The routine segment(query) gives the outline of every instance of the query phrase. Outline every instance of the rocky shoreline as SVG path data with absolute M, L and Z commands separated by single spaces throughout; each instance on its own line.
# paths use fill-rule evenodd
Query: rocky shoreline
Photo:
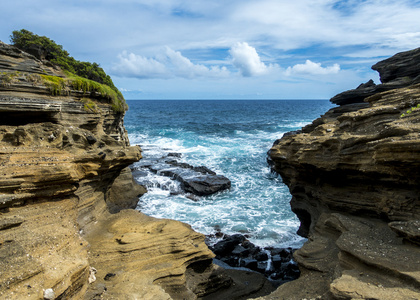
M 273 170 L 281 175 L 292 195 L 291 207 L 301 221 L 300 234 L 309 239 L 301 249 L 258 249 L 242 235 L 227 236 L 209 249 L 205 242 L 205 236 L 193 231 L 190 226 L 177 221 L 151 218 L 135 210 L 139 196 L 147 191 L 133 179 L 132 172 L 144 172 L 144 168 L 177 180 L 185 193 L 191 193 L 193 198 L 230 188 L 230 181 L 205 168 L 180 163 L 174 153 L 156 161 L 141 160 L 141 148 L 130 146 L 123 123 L 124 113 L 114 111 L 101 95 L 80 90 L 67 90 L 63 95 L 52 95 L 49 87 L 38 78 L 42 74 L 64 78 L 64 74 L 57 68 L 11 46 L 0 43 L 0 169 L 2 176 L 0 185 L 0 299 L 248 299 L 252 298 L 267 299 L 420 299 L 420 228 L 419 172 L 420 162 L 420 118 L 419 49 L 399 54 L 374 66 L 381 76 L 381 85 L 369 82 L 333 98 L 332 102 L 339 105 L 300 131 L 288 134 L 274 143 L 269 155 Z M 85 105 L 87 100 L 95 104 L 95 110 Z
M 420 154 L 420 111 L 416 108 L 420 101 L 420 86 L 418 82 L 420 71 L 419 48 L 411 51 L 400 53 L 373 66 L 379 72 L 382 83 L 378 86 L 369 81 L 356 89 L 334 96 L 331 101 L 341 106 L 332 109 L 299 132 L 292 133 L 275 142 L 269 153 L 274 170 L 280 174 L 292 194 L 291 207 L 302 222 L 298 234 L 308 238 L 308 242 L 293 254 L 301 271 L 301 277 L 297 280 L 283 285 L 266 299 L 420 299 L 420 250 L 417 238 L 420 234 L 420 229 L 417 225 L 420 218 L 419 180 Z
M 0 152 L 0 169 L 2 176 L 0 184 L 0 298 L 7 299 L 237 299 L 269 294 L 274 288 L 263 275 L 249 271 L 226 270 L 212 263 L 214 255 L 206 245 L 204 236 L 193 231 L 190 226 L 177 221 L 151 218 L 133 209 L 137 206 L 138 197 L 147 191 L 135 182 L 129 166 L 141 158 L 141 149 L 137 146 L 130 146 L 123 122 L 124 114 L 115 110 L 100 94 L 79 90 L 66 89 L 63 93 L 53 95 L 50 87 L 40 75 L 65 78 L 61 70 L 11 46 L 0 42 Z M 230 182 L 202 168 L 196 169 L 192 167 L 192 171 L 223 181 L 227 188 Z

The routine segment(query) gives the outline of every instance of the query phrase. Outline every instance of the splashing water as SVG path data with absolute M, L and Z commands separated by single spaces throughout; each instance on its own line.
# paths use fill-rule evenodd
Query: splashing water
M 242 100 L 207 100 L 187 101 L 151 100 L 149 101 L 128 101 L 130 108 L 125 118 L 125 124 L 131 144 L 139 144 L 143 150 L 143 157 L 160 156 L 172 152 L 182 154 L 180 160 L 195 166 L 205 166 L 231 180 L 232 189 L 209 196 L 201 197 L 199 201 L 193 201 L 181 194 L 173 193 L 179 190 L 179 183 L 166 177 L 150 173 L 139 175 L 137 179 L 147 185 L 148 191 L 139 201 L 138 209 L 149 216 L 174 219 L 190 224 L 196 231 L 210 235 L 219 230 L 226 234 L 242 233 L 249 237 L 250 241 L 259 246 L 300 247 L 304 240 L 295 233 L 299 226 L 299 221 L 290 209 L 289 203 L 291 195 L 279 176 L 271 173 L 266 161 L 266 154 L 275 140 L 279 138 L 286 132 L 299 129 L 324 113 L 333 106 L 326 100 L 292 100 L 270 101 Z

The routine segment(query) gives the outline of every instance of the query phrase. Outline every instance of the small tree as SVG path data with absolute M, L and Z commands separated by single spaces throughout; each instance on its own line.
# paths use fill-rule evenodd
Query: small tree
M 21 29 L 20 31 L 13 31 L 10 40 L 12 44 L 18 48 L 35 56 L 39 59 L 45 59 L 59 66 L 64 70 L 81 77 L 89 79 L 109 86 L 119 94 L 120 93 L 113 83 L 111 77 L 105 73 L 105 72 L 97 63 L 81 62 L 73 58 L 69 54 L 62 46 L 57 44 L 52 40 L 44 36 L 39 36 L 25 29 Z

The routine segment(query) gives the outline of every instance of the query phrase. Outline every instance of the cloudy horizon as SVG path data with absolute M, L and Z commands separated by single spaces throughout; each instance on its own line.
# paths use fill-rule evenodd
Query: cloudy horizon
M 3 16 L 0 22 L 0 40 L 9 44 L 9 37 L 13 30 L 27 29 L 39 35 L 44 35 L 54 40 L 78 60 L 96 62 L 104 68 L 127 99 L 327 99 L 342 91 L 353 88 L 371 79 L 379 83 L 378 74 L 370 69 L 371 65 L 396 53 L 420 47 L 420 1 L 356 0 L 337 1 L 331 0 L 317 0 L 313 1 L 235 0 L 226 3 L 221 1 L 139 0 L 124 0 L 120 1 L 102 0 L 64 2 L 48 0 L 33 1 L 15 0 L 3 5 Z

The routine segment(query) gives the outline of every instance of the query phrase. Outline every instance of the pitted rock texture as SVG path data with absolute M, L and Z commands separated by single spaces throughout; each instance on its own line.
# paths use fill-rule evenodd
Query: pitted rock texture
M 145 190 L 134 182 L 129 165 L 141 159 L 141 149 L 137 146 L 130 146 L 123 122 L 124 114 L 115 112 L 107 101 L 97 94 L 68 90 L 65 95 L 53 96 L 48 87 L 39 79 L 41 74 L 64 76 L 61 71 L 11 46 L 1 43 L 0 48 L 0 227 L 0 299 L 95 299 L 106 296 L 106 299 L 171 299 L 177 292 L 191 300 L 231 285 L 233 280 L 211 264 L 213 254 L 204 243 L 204 237 L 180 222 L 153 219 L 129 208 L 135 208 L 139 197 Z M 204 265 L 207 271 L 200 274 L 200 280 L 187 279 L 196 275 L 194 270 L 188 271 L 191 265 Z M 84 106 L 82 99 L 95 102 L 95 109 Z M 262 285 L 248 290 L 245 294 L 253 293 L 264 285 L 265 280 L 261 279 Z
M 137 146 L 130 146 L 123 122 L 124 114 L 115 112 L 100 94 L 67 89 L 63 95 L 53 96 L 45 84 L 38 80 L 41 74 L 65 76 L 60 70 L 8 45 L 0 43 L 0 288 L 0 299 L 243 299 L 251 295 L 266 295 L 273 289 L 263 276 L 255 273 L 226 271 L 212 264 L 213 255 L 204 242 L 204 236 L 195 232 L 188 226 L 180 222 L 150 218 L 135 210 L 139 196 L 147 191 L 134 181 L 129 165 L 141 159 L 141 149 Z M 87 108 L 82 100 L 95 104 L 95 109 Z
M 275 171 L 281 175 L 292 194 L 291 207 L 302 222 L 298 234 L 308 237 L 308 242 L 294 254 L 303 275 L 297 280 L 283 285 L 267 299 L 420 299 L 420 249 L 418 245 L 418 232 L 415 226 L 420 218 L 420 172 L 420 110 L 411 110 L 410 114 L 405 113 L 420 103 L 420 84 L 413 84 L 420 73 L 417 63 L 418 50 L 397 55 L 376 65 L 385 84 L 411 80 L 406 87 L 393 88 L 381 93 L 375 92 L 367 98 L 345 101 L 338 107 L 332 109 L 299 132 L 285 136 L 274 144 L 269 153 Z M 366 85 L 363 89 L 373 88 Z

